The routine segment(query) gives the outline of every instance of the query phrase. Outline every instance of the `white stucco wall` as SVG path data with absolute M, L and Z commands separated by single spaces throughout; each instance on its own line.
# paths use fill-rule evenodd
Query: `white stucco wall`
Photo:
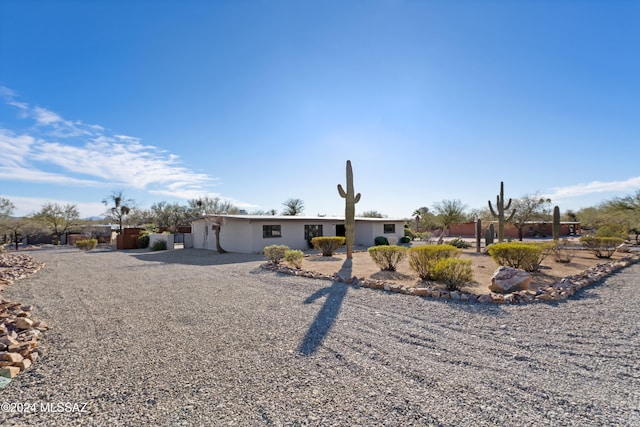
M 305 225 L 322 225 L 323 236 L 336 236 L 336 226 L 343 224 L 343 220 L 339 218 L 269 217 L 231 216 L 226 218 L 221 230 L 221 244 L 224 249 L 231 252 L 248 253 L 262 252 L 265 246 L 274 245 L 285 245 L 293 249 L 307 250 L 308 246 L 304 233 Z M 373 221 L 369 220 L 357 221 L 355 231 L 355 244 L 363 246 L 373 246 L 375 236 L 384 236 L 396 243 L 404 234 L 403 221 L 397 220 Z M 216 250 L 215 233 L 212 220 L 199 219 L 192 222 L 193 248 Z M 281 237 L 263 238 L 263 225 L 281 225 Z M 384 233 L 384 224 L 396 224 L 395 233 Z
M 174 235 L 172 234 L 164 234 L 153 233 L 149 234 L 149 236 L 150 240 L 149 241 L 149 248 L 152 248 L 155 242 L 162 241 L 166 242 L 167 251 L 168 250 L 174 250 Z

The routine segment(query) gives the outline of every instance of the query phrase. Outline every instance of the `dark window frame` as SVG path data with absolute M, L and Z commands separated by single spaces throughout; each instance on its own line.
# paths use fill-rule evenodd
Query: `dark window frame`
M 263 238 L 281 238 L 282 234 L 281 225 L 263 225 Z
M 394 234 L 396 229 L 396 224 L 383 224 L 383 234 Z

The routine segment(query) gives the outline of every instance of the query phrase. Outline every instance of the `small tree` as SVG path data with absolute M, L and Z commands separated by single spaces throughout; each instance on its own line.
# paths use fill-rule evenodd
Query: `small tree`
M 282 213 L 283 215 L 290 216 L 295 216 L 301 214 L 304 210 L 304 202 L 300 199 L 292 198 L 287 200 L 282 204 L 285 208 Z
M 49 202 L 44 204 L 39 212 L 35 213 L 32 217 L 32 219 L 48 227 L 56 237 L 57 243 L 59 244 L 62 235 L 66 233 L 70 228 L 78 223 L 80 218 L 79 212 L 76 205 L 73 204 L 69 204 L 62 206 L 56 203 L 51 203 Z
M 238 212 L 238 209 L 229 202 L 222 199 L 216 196 L 212 198 L 206 197 L 198 199 L 193 199 L 189 201 L 189 212 L 191 217 L 204 216 L 208 216 L 206 219 L 207 225 L 210 220 L 214 226 L 216 242 L 216 249 L 218 253 L 226 253 L 227 251 L 222 248 L 220 240 L 220 234 L 222 225 L 226 222 L 224 215 L 233 214 Z
M 134 201 L 125 197 L 123 191 L 115 191 L 109 196 L 101 201 L 106 206 L 112 206 L 104 213 L 107 219 L 116 223 L 119 225 L 119 233 L 122 234 L 123 230 L 123 225 L 133 206 Z
M 11 216 L 15 208 L 15 205 L 8 199 L 0 197 L 0 220 L 5 219 Z
M 444 200 L 433 205 L 439 222 L 442 227 L 443 235 L 445 230 L 449 230 L 451 224 L 463 221 L 466 217 L 465 211 L 467 206 L 459 200 L 455 199 L 456 200 Z
M 384 215 L 381 213 L 375 210 L 370 210 L 362 213 L 360 216 L 366 218 L 384 218 Z
M 524 228 L 529 221 L 548 219 L 549 213 L 549 208 L 551 201 L 550 199 L 541 197 L 537 194 L 526 195 L 519 199 L 513 201 L 513 208 L 515 212 L 512 216 L 512 222 L 518 230 L 518 237 L 521 242 L 523 240 Z

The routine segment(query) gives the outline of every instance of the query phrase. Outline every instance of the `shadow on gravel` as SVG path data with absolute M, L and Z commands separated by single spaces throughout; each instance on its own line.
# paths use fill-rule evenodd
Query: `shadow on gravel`
M 190 249 L 184 249 L 169 251 L 150 251 L 146 250 L 142 251 L 137 250 L 127 251 L 130 255 L 142 261 L 157 262 L 172 264 L 199 265 L 200 266 L 233 264 L 260 261 L 265 261 L 264 255 L 256 254 L 227 253 L 221 254 L 215 251 L 189 248 Z
M 298 349 L 298 353 L 302 355 L 307 356 L 314 354 L 335 322 L 345 296 L 350 285 L 342 282 L 333 281 L 331 285 L 317 291 L 306 299 L 303 304 L 310 304 L 320 298 L 326 296 L 326 300 L 313 321 L 303 339 Z M 352 261 L 347 259 L 338 273 L 342 277 L 351 277 Z

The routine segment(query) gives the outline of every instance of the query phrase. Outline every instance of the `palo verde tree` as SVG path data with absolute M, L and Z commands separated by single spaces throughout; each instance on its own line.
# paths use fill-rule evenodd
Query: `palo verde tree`
M 542 197 L 538 193 L 531 195 L 525 195 L 519 199 L 513 200 L 513 205 L 514 212 L 511 216 L 511 221 L 518 231 L 518 237 L 521 242 L 523 239 L 524 229 L 527 222 L 536 221 L 547 220 L 550 213 L 550 209 L 551 199 Z
M 56 203 L 47 202 L 42 206 L 41 210 L 32 215 L 32 219 L 36 222 L 41 224 L 48 228 L 56 237 L 56 243 L 59 244 L 62 235 L 69 231 L 71 227 L 78 224 L 80 219 L 80 215 L 77 206 L 73 204 L 67 204 L 63 206 Z
M 285 207 L 282 214 L 286 216 L 296 216 L 300 214 L 304 211 L 304 203 L 301 199 L 295 198 L 290 198 L 281 204 Z
M 450 226 L 451 224 L 464 221 L 466 217 L 466 205 L 456 198 L 452 200 L 444 200 L 433 205 L 437 220 L 441 227 L 444 233 L 445 230 L 450 231 Z
M 124 222 L 131 211 L 133 207 L 134 201 L 125 197 L 123 191 L 115 191 L 109 196 L 102 200 L 103 205 L 111 207 L 105 212 L 105 217 L 109 220 L 119 224 L 119 233 L 122 234 Z

